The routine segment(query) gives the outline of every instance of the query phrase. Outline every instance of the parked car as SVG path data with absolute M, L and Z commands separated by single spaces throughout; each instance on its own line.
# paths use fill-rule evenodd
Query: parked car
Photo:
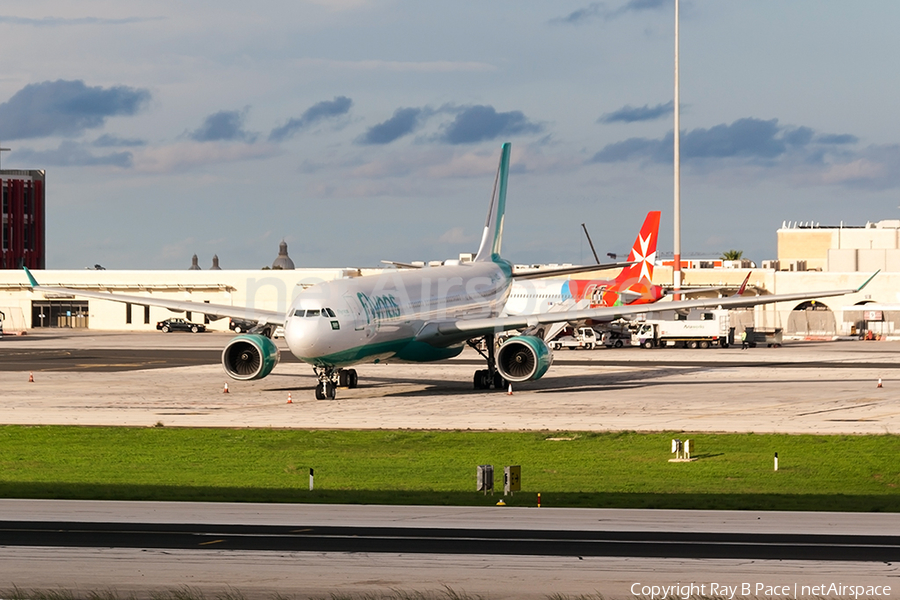
M 189 331 L 193 333 L 204 332 L 206 329 L 205 325 L 192 323 L 181 318 L 171 318 L 157 323 L 156 328 L 164 333 L 168 333 L 172 331 Z
M 259 324 L 255 321 L 251 321 L 231 318 L 229 321 L 229 328 L 238 334 L 242 333 L 246 333 Z

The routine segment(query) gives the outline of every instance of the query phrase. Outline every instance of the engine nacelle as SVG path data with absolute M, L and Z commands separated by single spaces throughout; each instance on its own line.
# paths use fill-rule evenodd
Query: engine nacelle
M 552 362 L 552 352 L 542 338 L 533 336 L 516 336 L 510 338 L 501 345 L 496 354 L 496 363 L 497 369 L 504 379 L 511 382 L 519 382 L 539 379 L 546 373 Z
M 260 379 L 268 375 L 278 363 L 280 358 L 280 352 L 272 340 L 263 335 L 247 334 L 234 337 L 224 349 L 222 355 L 222 363 L 227 375 L 237 380 L 251 380 Z

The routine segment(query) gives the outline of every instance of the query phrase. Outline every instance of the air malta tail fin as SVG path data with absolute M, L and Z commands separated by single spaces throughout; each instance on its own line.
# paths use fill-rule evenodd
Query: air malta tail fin
M 479 262 L 495 261 L 500 258 L 503 224 L 505 208 L 510 151 L 511 145 L 508 141 L 502 147 L 500 160 L 483 235 L 479 249 L 474 261 Z
M 657 240 L 661 211 L 649 211 L 631 251 L 628 260 L 636 263 L 623 269 L 614 281 L 618 284 L 628 284 L 641 283 L 650 284 L 652 277 L 654 264 L 656 257 Z

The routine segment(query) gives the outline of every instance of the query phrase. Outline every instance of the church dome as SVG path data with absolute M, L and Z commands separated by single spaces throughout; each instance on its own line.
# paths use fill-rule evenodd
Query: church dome
M 296 269 L 294 263 L 288 255 L 287 245 L 285 241 L 282 241 L 279 246 L 279 253 L 272 265 L 272 269 L 292 270 Z

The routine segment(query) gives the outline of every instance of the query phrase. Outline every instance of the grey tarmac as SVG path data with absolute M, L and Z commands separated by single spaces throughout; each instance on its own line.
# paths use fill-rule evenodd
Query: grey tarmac
M 310 366 L 296 362 L 281 362 L 269 377 L 248 383 L 230 380 L 217 363 L 149 369 L 114 352 L 136 347 L 204 354 L 223 347 L 229 337 L 221 334 L 75 334 L 64 337 L 35 336 L 0 340 L 0 351 L 32 355 L 35 361 L 28 371 L 0 371 L 0 422 L 11 424 L 57 424 L 202 427 L 239 427 L 593 431 L 604 430 L 852 434 L 895 433 L 900 431 L 900 372 L 897 367 L 900 342 L 804 342 L 779 348 L 686 350 L 629 348 L 558 352 L 549 373 L 539 381 L 515 384 L 511 396 L 505 390 L 475 391 L 471 382 L 478 356 L 467 350 L 459 359 L 429 364 L 371 364 L 358 366 L 360 388 L 339 390 L 336 401 L 316 401 L 312 393 L 315 382 Z M 103 356 L 83 362 L 89 371 L 69 363 L 58 371 L 52 351 L 92 349 Z

